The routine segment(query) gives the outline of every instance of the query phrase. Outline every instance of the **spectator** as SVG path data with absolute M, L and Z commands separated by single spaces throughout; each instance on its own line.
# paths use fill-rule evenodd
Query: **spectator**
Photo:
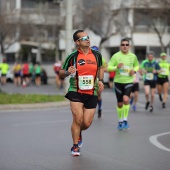
M 15 64 L 12 70 L 13 70 L 14 76 L 14 84 L 17 86 L 21 85 L 21 66 L 20 62 L 19 62 L 15 63 Z
M 34 67 L 32 63 L 29 63 L 29 83 L 31 83 L 32 78 L 34 70 Z
M 2 68 L 0 68 L 1 70 L 1 85 L 5 85 L 6 83 L 6 76 L 8 69 L 9 71 L 9 66 L 5 59 L 4 59 L 0 67 Z
M 35 66 L 35 80 L 36 86 L 40 86 L 41 84 L 41 70 L 42 70 L 41 66 L 39 62 L 37 62 Z
M 29 65 L 26 61 L 22 66 L 22 73 L 23 79 L 22 84 L 24 88 L 26 86 L 29 85 Z
M 56 61 L 56 62 L 53 67 L 53 69 L 56 75 L 55 80 L 56 78 L 56 82 L 57 88 L 61 89 L 62 87 L 63 89 L 64 79 L 65 78 L 60 78 L 59 75 L 59 70 L 60 70 L 62 66 L 62 62 L 60 61 Z

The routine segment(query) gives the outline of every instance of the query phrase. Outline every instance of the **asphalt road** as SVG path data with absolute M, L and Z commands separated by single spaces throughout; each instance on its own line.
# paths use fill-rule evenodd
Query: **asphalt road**
M 130 130 L 126 131 L 117 131 L 117 123 L 116 102 L 114 94 L 111 90 L 107 89 L 103 92 L 103 117 L 99 120 L 96 113 L 93 123 L 88 130 L 83 132 L 83 144 L 80 157 L 72 157 L 70 154 L 70 149 L 72 145 L 71 132 L 70 134 L 71 117 L 71 113 L 68 106 L 38 109 L 14 110 L 0 110 L 0 170 L 114 170 L 166 170 L 170 169 L 170 104 L 168 100 L 166 109 L 162 109 L 157 94 L 155 99 L 154 112 L 152 113 L 144 110 L 145 101 L 144 94 L 141 92 L 139 96 L 139 100 L 137 110 L 136 112 L 131 111 L 129 117 Z M 48 88 L 47 86 L 41 88 Z

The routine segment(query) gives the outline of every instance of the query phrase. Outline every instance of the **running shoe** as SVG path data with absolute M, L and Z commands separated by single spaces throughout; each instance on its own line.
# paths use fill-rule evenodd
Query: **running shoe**
M 166 106 L 164 102 L 162 104 L 162 108 L 166 108 Z
M 129 129 L 129 126 L 128 121 L 123 121 L 123 128 L 125 129 Z
M 162 96 L 163 95 L 159 94 L 159 100 L 162 101 Z
M 150 110 L 148 111 L 153 112 L 153 106 L 150 106 Z
M 118 122 L 118 126 L 117 129 L 121 131 L 122 129 L 123 131 L 123 122 Z
M 81 146 L 82 148 L 83 142 L 82 137 L 79 137 L 78 144 L 79 149 Z
M 150 101 L 146 102 L 145 109 L 146 111 L 148 109 L 150 102 L 148 102 Z
M 130 105 L 134 104 L 133 103 L 133 99 L 134 101 L 133 95 L 130 99 Z
M 136 111 L 136 105 L 133 105 L 133 111 Z
M 98 110 L 98 118 L 101 118 L 102 114 L 102 110 Z
M 74 147 L 74 145 L 71 149 L 71 155 L 76 156 L 80 156 L 80 148 L 78 147 Z

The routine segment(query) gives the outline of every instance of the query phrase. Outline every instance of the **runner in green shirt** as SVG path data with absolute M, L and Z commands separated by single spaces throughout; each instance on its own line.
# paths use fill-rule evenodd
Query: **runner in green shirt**
M 156 87 L 157 78 L 157 74 L 162 70 L 159 69 L 161 69 L 159 65 L 154 59 L 154 53 L 153 51 L 149 51 L 148 53 L 147 51 L 147 59 L 143 61 L 140 67 L 141 67 L 144 83 L 145 98 L 146 98 L 145 110 L 148 110 L 148 107 L 150 112 L 153 112 L 154 99 Z
M 129 102 L 130 94 L 132 90 L 133 84 L 133 76 L 135 73 L 139 68 L 139 63 L 137 58 L 136 55 L 130 52 L 129 51 L 129 39 L 125 38 L 121 40 L 120 49 L 120 51 L 113 55 L 108 64 L 107 70 L 110 71 L 116 71 L 116 74 L 114 78 L 115 87 L 115 91 L 117 99 L 117 111 L 119 120 L 118 123 L 118 130 L 128 129 L 129 128 L 128 121 L 128 116 L 130 107 Z
M 160 54 L 161 60 L 158 62 L 160 67 L 161 67 L 161 71 L 158 75 L 157 84 L 157 89 L 160 101 L 162 102 L 162 108 L 166 108 L 166 103 L 168 95 L 169 81 L 168 76 L 169 78 L 170 64 L 166 59 L 167 57 L 166 53 L 162 53 Z M 163 99 L 162 96 L 162 91 L 163 93 Z

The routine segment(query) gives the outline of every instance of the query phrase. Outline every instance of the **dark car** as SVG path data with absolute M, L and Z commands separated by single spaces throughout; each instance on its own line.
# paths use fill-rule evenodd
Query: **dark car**
M 46 72 L 44 68 L 41 73 L 41 80 L 42 84 L 46 84 L 44 85 L 48 84 L 48 77 Z

